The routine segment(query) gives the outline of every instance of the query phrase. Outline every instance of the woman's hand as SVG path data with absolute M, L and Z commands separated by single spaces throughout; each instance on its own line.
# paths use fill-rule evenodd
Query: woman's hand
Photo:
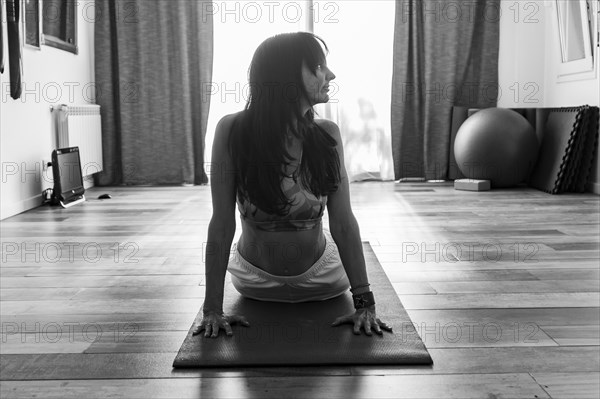
M 248 327 L 251 326 L 244 316 L 234 315 L 227 316 L 222 313 L 212 311 L 204 312 L 204 313 L 203 318 L 200 324 L 193 333 L 193 335 L 197 335 L 204 331 L 204 337 L 216 338 L 219 333 L 219 329 L 223 329 L 228 337 L 233 335 L 231 325 L 238 324 Z
M 376 317 L 375 305 L 367 308 L 357 309 L 354 313 L 344 316 L 339 317 L 333 322 L 332 326 L 337 326 L 343 324 L 353 324 L 354 328 L 353 330 L 354 334 L 360 334 L 361 326 L 367 335 L 372 336 L 372 328 L 377 334 L 382 335 L 382 329 L 387 331 L 392 332 L 392 328 Z

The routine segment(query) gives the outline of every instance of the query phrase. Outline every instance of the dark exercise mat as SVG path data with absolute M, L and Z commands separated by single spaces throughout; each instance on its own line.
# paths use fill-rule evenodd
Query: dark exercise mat
M 226 280 L 224 303 L 225 314 L 240 314 L 246 316 L 251 325 L 248 327 L 233 325 L 233 336 L 227 337 L 222 330 L 218 338 L 206 338 L 201 334 L 193 337 L 192 333 L 201 320 L 203 314 L 200 310 L 174 361 L 173 367 L 218 367 L 369 364 L 406 365 L 427 365 L 433 363 L 430 355 L 415 330 L 407 313 L 368 243 L 363 244 L 370 284 L 376 299 L 377 316 L 394 329 L 392 333 L 384 331 L 382 337 L 373 332 L 373 336 L 366 336 L 361 328 L 361 335 L 354 335 L 350 323 L 331 328 L 331 323 L 338 317 L 354 311 L 350 292 L 326 301 L 293 304 L 257 301 L 241 297 L 232 285 L 228 274 Z
M 592 171 L 593 167 L 594 154 L 596 153 L 596 148 L 598 144 L 598 139 L 599 133 L 598 129 L 599 107 L 590 107 L 587 111 L 587 125 L 584 136 L 582 139 L 582 151 L 580 156 L 580 160 L 577 171 L 574 175 L 574 180 L 568 191 L 573 192 L 581 193 L 585 192 L 587 182 Z
M 537 161 L 533 171 L 530 177 L 530 185 L 536 188 L 549 193 L 556 194 L 561 192 L 567 181 L 568 174 L 568 166 L 573 164 L 574 160 L 576 144 L 580 131 L 583 116 L 582 111 L 582 107 L 573 107 L 571 108 L 557 108 L 549 110 L 549 114 L 545 126 Z

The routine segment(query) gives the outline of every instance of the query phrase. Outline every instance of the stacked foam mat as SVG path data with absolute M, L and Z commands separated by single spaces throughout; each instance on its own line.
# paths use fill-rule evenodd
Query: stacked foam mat
M 570 192 L 583 193 L 591 171 L 595 149 L 598 144 L 599 108 L 587 106 L 563 108 L 542 108 L 537 111 L 546 115 L 538 115 L 538 120 L 543 120 L 543 133 L 537 162 L 528 182 L 531 186 L 552 194 Z

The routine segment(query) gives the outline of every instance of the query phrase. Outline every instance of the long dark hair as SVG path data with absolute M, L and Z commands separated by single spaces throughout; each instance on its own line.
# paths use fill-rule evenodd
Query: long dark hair
M 286 214 L 291 203 L 281 189 L 281 180 L 285 176 L 284 168 L 292 158 L 285 147 L 286 133 L 290 132 L 302 142 L 303 152 L 299 173 L 301 184 L 316 196 L 328 195 L 336 191 L 340 180 L 340 166 L 335 139 L 314 122 L 314 111 L 312 107 L 303 116 L 299 101 L 309 98 L 303 83 L 302 68 L 304 62 L 312 73 L 316 75 L 317 66 L 325 61 L 326 44 L 321 38 L 306 32 L 280 34 L 265 40 L 256 50 L 249 69 L 249 97 L 244 111 L 238 115 L 233 125 L 230 137 L 230 148 L 237 176 L 237 196 L 248 200 L 267 213 L 282 215 Z

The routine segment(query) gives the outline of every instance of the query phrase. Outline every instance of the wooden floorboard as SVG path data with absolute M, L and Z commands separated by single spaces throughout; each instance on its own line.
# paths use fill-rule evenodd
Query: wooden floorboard
M 69 209 L 42 207 L 1 221 L 2 263 L 0 270 L 0 315 L 2 319 L 2 344 L 0 350 L 0 397 L 78 398 L 82 397 L 165 398 L 231 397 L 249 398 L 314 397 L 343 398 L 596 398 L 600 396 L 600 196 L 588 194 L 549 195 L 526 187 L 477 193 L 454 190 L 451 184 L 373 182 L 351 184 L 352 203 L 364 241 L 369 241 L 413 321 L 402 328 L 405 334 L 419 334 L 432 354 L 434 366 L 295 367 L 291 358 L 289 367 L 174 370 L 170 365 L 202 302 L 204 294 L 203 246 L 211 213 L 209 186 L 186 187 L 98 188 L 88 190 L 88 201 Z M 101 201 L 94 198 L 108 191 L 113 199 Z M 378 315 L 385 318 L 386 304 L 378 304 Z
M 392 399 L 415 398 L 429 399 L 437 397 L 462 399 L 499 398 L 546 398 L 550 397 L 529 374 L 516 374 L 483 375 L 396 376 L 389 378 L 382 376 L 327 376 L 268 377 L 152 379 L 104 380 L 33 381 L 25 385 L 10 381 L 5 383 L 0 390 L 4 397 L 27 398 L 44 391 L 44 398 L 80 398 L 90 392 L 99 397 L 155 398 L 270 398 L 279 399 L 284 397 L 305 398 L 309 399 L 320 398 L 344 399 L 349 398 L 388 398 Z M 590 393 L 589 389 L 581 392 Z

